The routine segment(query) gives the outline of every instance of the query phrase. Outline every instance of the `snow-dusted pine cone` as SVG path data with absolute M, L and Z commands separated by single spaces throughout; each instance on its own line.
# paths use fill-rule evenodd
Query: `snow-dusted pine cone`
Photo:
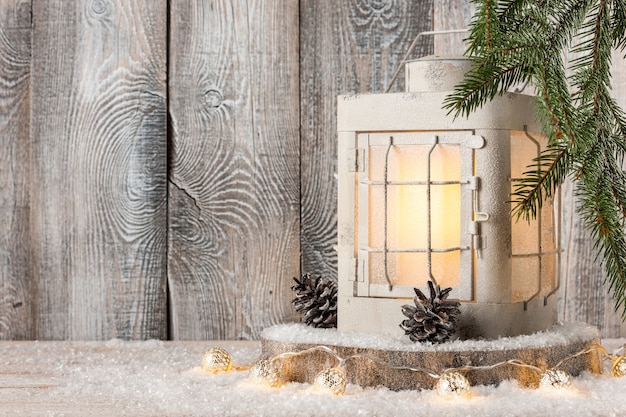
M 402 312 L 408 319 L 403 320 L 400 326 L 413 342 L 425 342 L 442 343 L 449 339 L 451 335 L 455 333 L 457 321 L 460 314 L 460 303 L 446 300 L 452 288 L 446 288 L 441 290 L 440 286 L 428 281 L 430 292 L 430 298 L 417 288 L 413 288 L 417 296 L 414 299 L 415 306 L 407 305 L 402 306 Z
M 304 274 L 300 280 L 294 278 L 296 284 L 290 288 L 296 292 L 296 297 L 292 302 L 295 307 L 296 311 L 302 315 L 302 321 L 310 326 L 324 328 L 337 327 L 337 290 L 336 283 L 329 279 L 323 278 L 321 275 L 316 278 L 311 278 L 310 274 Z

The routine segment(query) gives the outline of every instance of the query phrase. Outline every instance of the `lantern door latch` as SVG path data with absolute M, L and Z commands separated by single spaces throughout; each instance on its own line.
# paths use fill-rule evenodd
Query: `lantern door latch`
M 472 237 L 472 241 L 474 249 L 478 250 L 484 247 L 484 243 L 480 231 L 480 223 L 488 221 L 490 217 L 489 213 L 478 211 L 477 193 L 480 186 L 480 178 L 476 176 L 468 177 L 468 187 L 472 192 L 473 196 L 472 201 L 472 208 L 473 220 L 469 222 L 469 233 Z
M 363 172 L 365 169 L 365 149 L 361 148 L 354 148 L 350 154 L 350 157 L 348 162 L 349 166 L 349 172 Z
M 473 249 L 478 250 L 484 248 L 484 241 L 480 231 L 480 223 L 488 221 L 489 217 L 489 213 L 479 212 L 474 212 L 475 219 L 469 223 L 469 233 L 472 237 Z

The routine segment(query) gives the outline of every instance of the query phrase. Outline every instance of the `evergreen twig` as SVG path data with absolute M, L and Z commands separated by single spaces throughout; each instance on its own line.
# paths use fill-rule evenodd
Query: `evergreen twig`
M 467 116 L 491 99 L 516 85 L 532 81 L 537 92 L 538 114 L 549 139 L 547 147 L 528 168 L 523 179 L 516 183 L 512 194 L 513 216 L 528 220 L 535 217 L 545 200 L 552 197 L 556 189 L 569 177 L 575 184 L 578 209 L 593 237 L 597 255 L 603 261 L 610 291 L 616 301 L 616 309 L 622 309 L 622 317 L 626 320 L 626 175 L 623 164 L 626 153 L 626 115 L 611 95 L 611 56 L 615 49 L 623 54 L 626 47 L 626 0 L 472 0 L 477 9 L 471 24 L 467 54 L 474 64 L 466 78 L 445 101 L 444 105 L 454 116 Z M 567 64 L 567 55 L 577 57 Z

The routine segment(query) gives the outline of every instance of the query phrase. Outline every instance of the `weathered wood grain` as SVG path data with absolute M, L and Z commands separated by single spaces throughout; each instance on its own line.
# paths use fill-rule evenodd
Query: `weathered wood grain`
M 30 144 L 29 135 L 30 99 L 29 101 L 31 36 L 30 1 L 16 0 L 0 1 L 0 260 L 0 340 L 17 339 L 29 339 L 33 337 L 33 331 L 31 311 L 33 303 L 31 282 L 32 276 L 29 259 L 30 237 L 29 216 L 30 212 L 29 193 Z
M 171 143 L 169 181 L 169 273 L 172 338 L 177 339 L 240 339 L 257 338 L 264 327 L 281 322 L 293 314 L 291 303 L 291 277 L 299 275 L 299 176 L 298 3 L 292 0 L 263 1 L 223 0 L 189 0 L 171 2 L 170 87 Z
M 283 0 L 274 2 L 188 0 L 171 3 L 170 105 L 171 109 L 169 235 L 167 239 L 166 204 L 166 1 L 92 0 L 34 2 L 33 62 L 31 71 L 31 0 L 0 1 L 0 191 L 0 339 L 82 339 L 167 337 L 165 271 L 169 267 L 172 337 L 181 339 L 257 337 L 262 328 L 292 317 L 290 281 L 301 270 L 336 278 L 336 148 L 336 94 L 383 90 L 402 55 L 418 31 L 460 28 L 466 26 L 473 12 L 468 0 L 378 1 Z M 594 259 L 591 240 L 576 214 L 572 190 L 566 187 L 564 201 L 562 283 L 559 295 L 561 320 L 582 320 L 599 326 L 606 338 L 626 335 L 626 329 L 607 294 L 603 269 Z M 425 38 L 414 57 L 433 52 L 440 54 L 461 53 L 461 35 Z M 626 105 L 626 64 L 616 56 L 614 64 L 614 95 Z
M 434 5 L 433 22 L 433 30 L 459 30 L 468 28 L 475 10 L 475 6 L 468 0 L 437 0 Z M 434 36 L 434 54 L 442 56 L 459 56 L 464 54 L 466 47 L 463 41 L 468 35 L 468 33 L 461 33 L 459 34 L 443 34 Z
M 442 31 L 449 30 L 468 30 L 477 6 L 469 1 L 471 0 L 437 0 L 434 7 L 433 29 Z M 454 56 L 458 57 L 464 55 L 468 45 L 465 40 L 469 35 L 469 31 L 459 33 L 451 33 L 434 35 L 434 54 L 441 56 Z
M 166 297 L 166 1 L 142 0 L 48 0 L 33 3 L 32 109 L 31 128 L 32 147 L 31 220 L 35 305 L 35 338 L 42 339 L 166 338 L 167 334 Z
M 419 32 L 431 30 L 432 20 L 432 1 L 361 1 L 300 0 L 300 21 L 301 161 L 301 221 L 302 271 L 321 275 L 337 280 L 337 260 L 334 248 L 337 240 L 336 131 L 336 98 L 337 94 L 368 92 L 381 92 L 385 90 L 394 71 L 415 37 Z M 432 53 L 432 39 L 422 38 L 412 58 Z M 399 79 L 392 91 L 403 91 L 403 77 Z
M 593 248 L 594 243 L 576 211 L 576 204 L 573 185 L 568 182 L 562 188 L 562 217 L 561 240 L 563 251 L 560 267 L 561 285 L 558 293 L 559 301 L 559 321 L 583 321 L 597 326 L 601 331 L 603 337 L 615 338 L 626 335 L 626 324 L 621 319 L 621 312 L 614 312 L 614 301 L 608 294 L 608 287 L 605 282 L 606 277 L 603 267 L 596 259 L 596 254 Z M 474 8 L 468 0 L 443 0 L 435 2 L 434 21 L 434 29 L 452 29 L 461 28 L 469 24 Z M 623 107 L 626 106 L 626 61 L 619 53 L 613 56 L 613 95 Z M 458 54 L 463 52 L 462 36 L 438 36 L 435 41 L 435 53 L 440 54 Z

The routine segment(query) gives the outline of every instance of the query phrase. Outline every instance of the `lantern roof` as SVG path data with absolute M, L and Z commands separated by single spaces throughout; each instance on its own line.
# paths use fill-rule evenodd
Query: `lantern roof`
M 406 63 L 406 92 L 394 93 L 350 94 L 338 96 L 337 111 L 347 116 L 338 119 L 338 131 L 353 131 L 440 130 L 495 129 L 522 130 L 526 127 L 530 130 L 541 131 L 540 125 L 535 118 L 535 97 L 530 95 L 508 92 L 496 97 L 468 117 L 455 117 L 442 108 L 445 99 L 462 79 L 471 66 L 471 62 L 465 58 L 430 56 Z

